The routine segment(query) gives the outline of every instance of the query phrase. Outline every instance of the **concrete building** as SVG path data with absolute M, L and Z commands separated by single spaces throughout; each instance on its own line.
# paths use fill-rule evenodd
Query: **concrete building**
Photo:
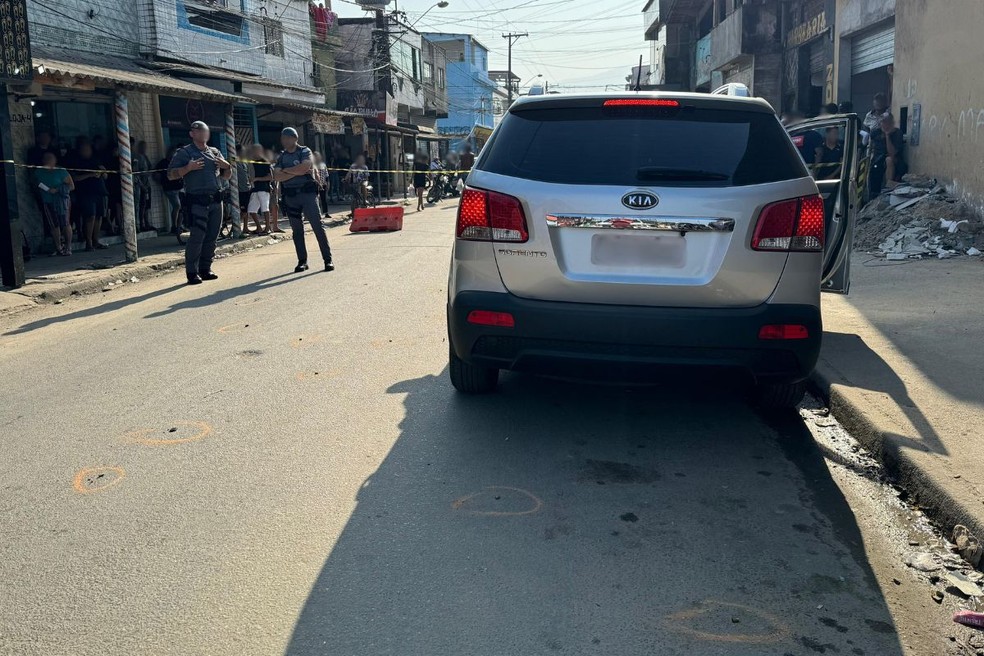
M 374 15 L 363 18 L 344 18 L 339 20 L 339 35 L 345 46 L 335 55 L 339 68 L 349 72 L 339 74 L 338 108 L 364 116 L 363 146 L 378 169 L 401 171 L 406 169 L 413 154 L 418 150 L 433 150 L 432 142 L 440 142 L 436 121 L 448 114 L 446 57 L 439 48 L 434 48 L 397 14 L 386 14 L 380 9 Z M 406 176 L 401 173 L 389 173 L 378 179 L 384 195 L 402 194 L 406 186 Z M 362 152 L 353 144 L 351 152 Z
M 980 214 L 984 214 L 984 84 L 979 76 L 980 62 L 984 60 L 984 41 L 981 37 L 981 28 L 984 24 L 984 4 L 977 0 L 904 0 L 896 4 L 894 70 L 892 77 L 892 109 L 907 133 L 907 156 L 912 171 L 938 177 L 951 185 L 951 189 L 974 205 Z
M 832 31 L 836 16 L 836 0 L 788 0 L 781 3 L 782 67 L 782 99 L 777 109 L 795 109 L 808 116 L 817 115 L 826 104 L 836 102 L 834 56 L 834 42 Z
M 139 9 L 131 0 L 102 0 L 97 7 L 79 0 L 70 0 L 56 4 L 27 3 L 34 69 L 33 82 L 10 86 L 6 101 L 14 118 L 11 124 L 11 137 L 16 161 L 26 164 L 26 153 L 41 131 L 51 134 L 64 163 L 80 137 L 106 144 L 106 163 L 111 171 L 118 165 L 109 150 L 121 142 L 129 149 L 129 140 L 145 141 L 153 164 L 163 156 L 168 144 L 162 109 L 178 107 L 186 141 L 190 115 L 215 118 L 219 138 L 224 138 L 226 113 L 235 104 L 253 105 L 251 100 L 237 93 L 171 77 L 147 67 L 150 35 L 145 32 Z M 16 174 L 21 228 L 32 250 L 45 250 L 48 234 L 35 201 L 30 169 L 16 168 Z M 165 203 L 156 184 L 152 184 L 151 224 L 161 227 L 167 223 L 164 213 Z M 111 205 L 114 222 L 120 222 L 125 208 Z M 121 179 L 115 174 L 106 184 L 119 189 Z M 122 236 L 104 235 L 103 242 L 121 242 Z M 117 124 L 120 117 L 125 118 L 125 131 L 118 131 Z M 155 232 L 146 232 L 137 237 L 156 236 Z
M 514 99 L 520 95 L 520 85 L 523 78 L 514 72 L 511 73 L 506 70 L 490 70 L 488 74 L 491 80 L 496 83 L 499 88 L 506 90 L 508 96 L 509 83 L 511 83 L 513 95 Z
M 891 98 L 892 92 L 892 75 L 895 53 L 895 20 L 896 0 L 838 0 L 836 9 L 835 46 L 836 103 L 851 102 L 858 113 L 863 115 L 871 106 L 875 93 L 884 93 Z
M 315 85 L 315 63 L 312 50 L 312 26 L 307 5 L 286 0 L 136 0 L 143 54 L 154 62 L 155 67 L 171 75 L 229 93 L 239 94 L 253 101 L 257 107 L 244 103 L 236 107 L 237 130 L 240 142 L 258 142 L 268 147 L 279 144 L 279 131 L 286 123 L 298 127 L 304 142 L 317 146 L 319 141 L 313 115 L 331 116 L 325 107 L 325 93 Z M 178 107 L 162 108 L 166 144 L 184 140 Z
M 742 83 L 748 86 L 754 95 L 765 98 L 778 109 L 782 99 L 779 71 L 782 67 L 782 39 L 780 2 L 775 0 L 651 0 L 643 8 L 645 38 L 652 43 L 648 71 L 649 84 L 663 88 L 710 91 L 724 83 Z
M 470 34 L 424 33 L 424 39 L 441 47 L 447 55 L 448 99 L 449 108 L 448 117 L 438 121 L 438 133 L 452 139 L 452 146 L 472 136 L 476 128 L 485 128 L 480 131 L 483 136 L 494 126 L 494 115 L 493 111 L 495 92 L 497 85 L 489 76 L 488 65 L 488 49 Z

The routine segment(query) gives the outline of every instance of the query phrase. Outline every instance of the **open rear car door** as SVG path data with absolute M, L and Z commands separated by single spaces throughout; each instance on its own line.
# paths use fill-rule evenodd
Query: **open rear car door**
M 825 204 L 825 237 L 821 287 L 822 291 L 847 294 L 850 286 L 850 262 L 856 218 L 860 205 L 858 172 L 861 159 L 859 130 L 860 122 L 856 114 L 846 114 L 813 119 L 790 126 L 786 129 L 817 183 Z M 833 135 L 836 130 L 838 143 L 833 145 Z

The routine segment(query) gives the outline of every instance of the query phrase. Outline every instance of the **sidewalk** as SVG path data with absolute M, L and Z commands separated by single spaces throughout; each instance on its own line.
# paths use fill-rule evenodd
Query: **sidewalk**
M 978 537 L 984 535 L 984 323 L 980 318 L 984 299 L 984 261 L 980 258 L 933 259 L 886 262 L 862 253 L 854 253 L 850 296 L 823 295 L 825 341 L 814 380 L 829 397 L 833 414 L 880 459 L 926 512 L 948 532 L 956 524 L 966 524 Z
M 85 294 L 113 288 L 120 280 L 124 283 L 142 279 L 170 269 L 184 267 L 184 249 L 173 235 L 167 235 L 138 240 L 138 262 L 126 264 L 122 243 L 112 244 L 108 249 L 92 252 L 78 251 L 69 257 L 35 255 L 25 266 L 26 282 L 22 287 L 12 290 L 0 291 L 0 314 L 10 314 L 32 307 L 38 303 L 55 302 L 75 294 Z M 216 256 L 225 256 L 252 250 L 292 238 L 286 219 L 281 219 L 279 226 L 287 231 L 273 235 L 253 236 L 243 239 L 225 239 L 217 243 Z M 332 205 L 327 209 L 332 218 L 322 221 L 328 227 L 345 223 L 349 208 L 342 205 Z

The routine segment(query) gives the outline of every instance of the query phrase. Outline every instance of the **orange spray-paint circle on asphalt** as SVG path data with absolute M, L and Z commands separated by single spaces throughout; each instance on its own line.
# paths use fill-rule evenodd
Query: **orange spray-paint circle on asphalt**
M 126 433 L 125 440 L 130 443 L 141 444 L 151 446 L 164 446 L 182 444 L 200 440 L 210 435 L 213 431 L 212 427 L 204 421 L 176 421 L 166 428 L 150 428 L 137 430 Z
M 670 630 L 706 641 L 735 644 L 771 644 L 781 642 L 790 637 L 790 629 L 776 616 L 766 611 L 742 604 L 707 599 L 694 608 L 679 611 L 664 618 L 664 625 Z M 734 630 L 726 632 L 711 631 L 710 627 L 728 627 Z
M 104 466 L 97 466 L 83 469 L 77 472 L 73 480 L 73 489 L 80 494 L 88 494 L 105 490 L 120 483 L 125 476 L 125 472 L 122 467 Z
M 539 511 L 543 505 L 543 501 L 528 491 L 518 488 L 502 486 L 492 486 L 455 500 L 451 505 L 453 510 L 460 511 L 471 515 L 500 517 L 530 515 Z

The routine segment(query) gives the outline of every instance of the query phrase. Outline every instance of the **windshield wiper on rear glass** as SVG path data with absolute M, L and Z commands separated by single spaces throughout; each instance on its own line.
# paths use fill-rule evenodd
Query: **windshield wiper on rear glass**
M 722 173 L 702 170 L 669 168 L 663 167 L 648 166 L 638 168 L 636 175 L 638 180 L 645 181 L 675 181 L 679 182 L 700 181 L 726 181 L 730 179 L 730 176 Z

